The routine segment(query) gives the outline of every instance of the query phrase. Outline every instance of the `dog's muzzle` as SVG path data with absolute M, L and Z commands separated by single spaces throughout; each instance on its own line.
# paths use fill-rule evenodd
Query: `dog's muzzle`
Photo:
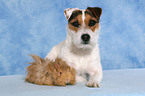
M 83 34 L 81 37 L 81 38 L 83 42 L 83 44 L 88 44 L 90 40 L 90 35 L 88 34 Z

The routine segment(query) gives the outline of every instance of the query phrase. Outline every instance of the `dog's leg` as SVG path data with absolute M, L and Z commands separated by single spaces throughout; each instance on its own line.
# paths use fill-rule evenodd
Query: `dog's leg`
M 88 81 L 86 86 L 91 87 L 99 87 L 99 85 L 101 81 L 103 76 L 102 75 L 102 69 L 101 64 L 97 64 L 96 62 L 97 65 L 95 69 L 95 66 L 90 66 L 88 67 L 88 71 L 89 77 L 90 75 L 89 81 Z
M 99 85 L 102 79 L 102 73 L 97 72 L 93 72 L 90 74 L 90 78 L 89 81 L 88 81 L 86 86 L 91 87 L 99 87 Z
M 50 52 L 49 52 L 45 58 L 46 59 L 48 59 L 52 61 L 56 61 L 55 60 L 57 57 L 57 49 L 55 45 Z

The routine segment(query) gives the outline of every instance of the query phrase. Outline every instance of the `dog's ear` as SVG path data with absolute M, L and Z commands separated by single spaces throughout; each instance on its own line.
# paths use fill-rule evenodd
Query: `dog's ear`
M 91 11 L 94 16 L 99 20 L 102 13 L 102 8 L 96 7 L 88 7 L 87 10 Z
M 80 9 L 77 8 L 68 8 L 64 10 L 64 14 L 67 19 L 68 20 L 71 16 L 74 10 L 75 11 Z

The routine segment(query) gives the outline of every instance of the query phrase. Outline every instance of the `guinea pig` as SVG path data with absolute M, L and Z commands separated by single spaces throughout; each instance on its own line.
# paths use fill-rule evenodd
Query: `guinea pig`
M 74 68 L 72 68 L 65 63 L 67 62 L 60 60 L 62 59 L 57 58 L 55 61 L 55 62 L 50 63 L 50 67 L 52 71 L 52 78 L 55 86 L 56 85 L 65 86 L 66 84 L 73 85 L 75 84 L 75 78 L 76 72 Z
M 35 62 L 28 63 L 31 64 L 27 67 L 27 71 L 25 72 L 28 72 L 27 77 L 26 75 L 25 81 L 29 81 L 28 82 L 40 85 L 56 86 L 60 86 L 73 85 L 76 83 L 75 78 L 76 73 L 75 69 L 70 67 L 70 66 L 66 64 L 66 62 L 61 60 L 60 58 L 56 58 L 56 60 L 55 61 L 51 61 L 47 59 L 46 60 L 36 55 L 31 55 L 34 61 Z

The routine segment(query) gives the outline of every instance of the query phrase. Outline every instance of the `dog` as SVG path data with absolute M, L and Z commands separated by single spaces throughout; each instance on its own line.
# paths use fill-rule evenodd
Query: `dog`
M 65 40 L 59 44 L 53 47 L 51 51 L 49 52 L 45 58 L 52 60 L 54 60 L 58 57 L 67 62 L 68 65 L 74 68 L 77 72 L 76 79 L 77 83 L 83 83 L 85 82 L 87 87 L 99 87 L 100 83 L 102 80 L 103 75 L 102 74 L 102 68 L 101 64 L 100 59 L 98 40 L 100 28 L 100 24 L 99 24 L 101 13 L 102 15 L 102 9 L 98 7 L 88 7 L 87 9 L 83 9 L 83 10 L 76 8 L 69 8 L 64 10 L 64 13 L 66 18 L 68 22 L 67 27 L 67 35 L 66 40 Z

